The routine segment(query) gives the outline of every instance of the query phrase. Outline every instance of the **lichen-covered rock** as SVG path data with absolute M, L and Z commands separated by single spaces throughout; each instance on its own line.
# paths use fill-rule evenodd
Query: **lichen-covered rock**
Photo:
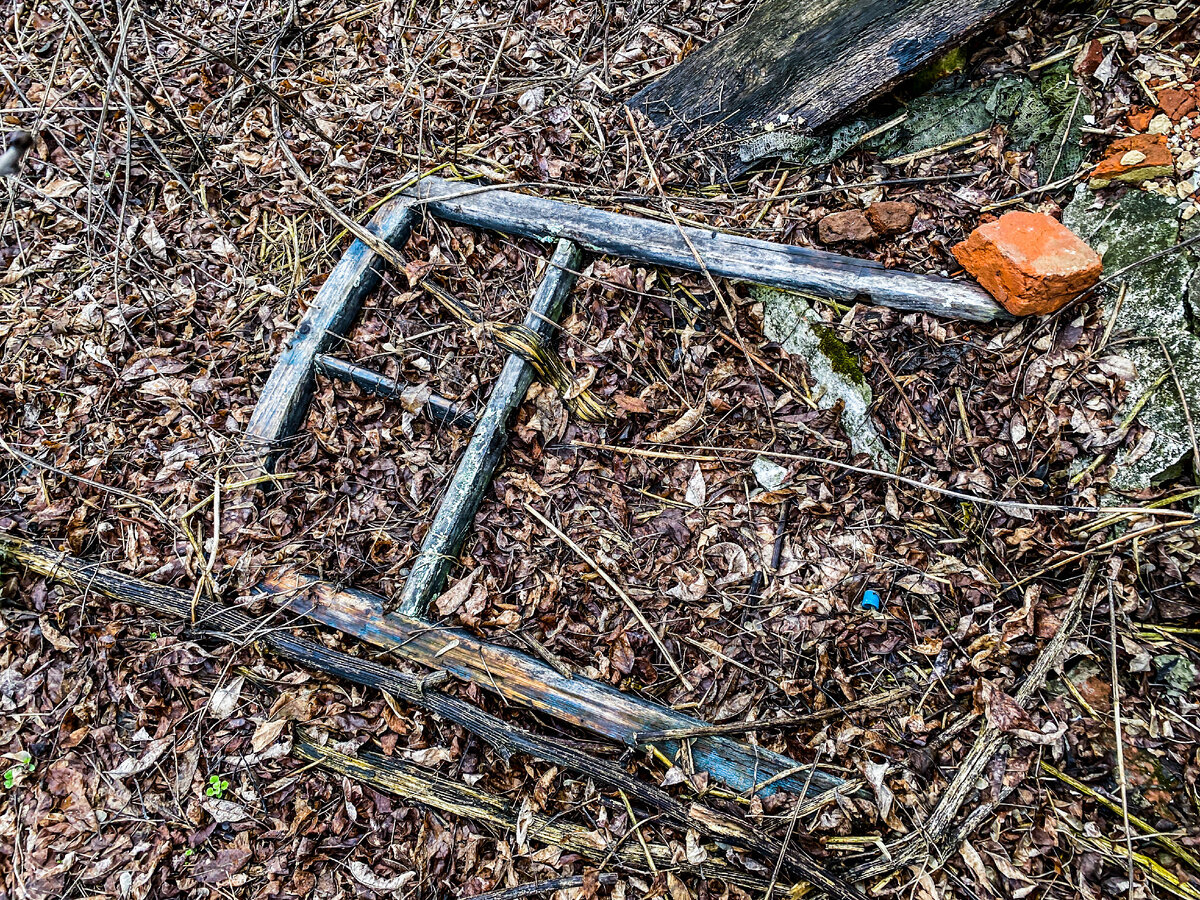
M 885 447 L 869 416 L 873 395 L 869 384 L 850 350 L 798 294 L 755 286 L 751 293 L 764 306 L 764 333 L 767 338 L 777 342 L 788 352 L 804 358 L 819 389 L 814 398 L 819 408 L 828 410 L 839 401 L 843 403 L 842 423 L 854 452 L 868 454 L 880 468 L 894 467 L 895 459 Z
M 967 239 L 951 248 L 955 258 L 1013 315 L 1045 314 L 1055 311 L 1099 280 L 1102 268 L 1100 257 L 1085 243 L 1060 222 L 1045 214 L 1014 211 L 1006 214 L 996 221 L 977 227 Z
M 1020 76 L 1007 75 L 975 85 L 964 75 L 945 77 L 906 104 L 904 120 L 898 123 L 892 110 L 854 120 L 832 130 L 812 135 L 782 127 L 743 142 L 737 150 L 743 163 L 778 156 L 794 164 L 827 165 L 853 148 L 875 152 L 881 159 L 908 154 L 948 143 L 1003 124 L 1007 132 L 1009 149 L 1034 151 L 1040 184 L 1045 184 L 1076 172 L 1083 163 L 1082 129 L 1085 117 L 1092 113 L 1092 103 L 1070 72 L 1071 62 L 1066 60 L 1047 68 L 1036 82 Z
M 1186 306 L 1192 281 L 1200 277 L 1197 267 L 1200 259 L 1188 249 L 1131 266 L 1181 242 L 1181 229 L 1177 204 L 1162 196 L 1131 190 L 1118 199 L 1103 199 L 1080 186 L 1073 201 L 1064 209 L 1063 220 L 1101 253 L 1106 271 L 1115 272 L 1130 266 L 1120 277 L 1125 290 L 1119 310 L 1116 305 L 1120 284 L 1109 285 L 1102 292 L 1106 318 L 1113 317 L 1113 335 L 1146 339 L 1121 343 L 1122 352 L 1133 364 L 1137 377 L 1128 386 L 1125 417 L 1150 390 L 1154 390 L 1138 413 L 1138 419 L 1148 430 L 1145 439 L 1119 453 L 1110 485 L 1121 492 L 1143 491 L 1172 473 L 1192 448 L 1186 413 L 1174 381 L 1177 377 L 1190 410 L 1200 409 L 1200 340 L 1190 331 Z M 1200 284 L 1196 284 L 1196 301 L 1200 301 Z

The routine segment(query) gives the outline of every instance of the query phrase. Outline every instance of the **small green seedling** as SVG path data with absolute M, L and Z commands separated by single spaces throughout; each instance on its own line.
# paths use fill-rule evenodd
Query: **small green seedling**
M 24 771 L 31 773 L 35 771 L 36 767 L 36 762 L 28 753 L 23 752 L 17 755 L 18 765 L 11 767 L 3 773 L 2 781 L 4 790 L 10 790 L 16 785 L 18 775 Z
M 149 636 L 151 640 L 157 640 L 159 636 L 157 631 L 152 631 Z
M 209 776 L 209 785 L 205 792 L 206 795 L 215 799 L 222 799 L 224 793 L 229 787 L 229 782 L 216 775 Z

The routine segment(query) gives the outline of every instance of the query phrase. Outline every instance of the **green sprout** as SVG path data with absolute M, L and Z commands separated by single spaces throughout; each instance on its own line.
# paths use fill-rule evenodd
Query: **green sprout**
M 229 787 L 229 782 L 223 779 L 218 775 L 211 775 L 209 778 L 209 785 L 205 792 L 206 795 L 215 799 L 222 799 L 224 793 Z
M 157 640 L 159 636 L 157 631 L 152 631 L 149 636 L 151 640 Z
M 4 790 L 10 790 L 16 785 L 18 775 L 23 771 L 34 772 L 36 768 L 36 762 L 27 752 L 23 752 L 18 755 L 18 764 L 11 767 L 3 773 L 2 781 Z

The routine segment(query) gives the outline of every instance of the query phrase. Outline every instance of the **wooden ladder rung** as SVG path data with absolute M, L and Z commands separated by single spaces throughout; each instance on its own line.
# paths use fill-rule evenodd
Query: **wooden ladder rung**
M 352 383 L 366 393 L 385 398 L 397 398 L 412 386 L 367 368 L 322 352 L 315 357 L 315 369 L 317 373 L 344 382 Z M 474 425 L 476 420 L 474 412 L 458 405 L 449 399 L 433 393 L 424 404 L 425 411 L 433 420 L 446 425 L 461 426 Z

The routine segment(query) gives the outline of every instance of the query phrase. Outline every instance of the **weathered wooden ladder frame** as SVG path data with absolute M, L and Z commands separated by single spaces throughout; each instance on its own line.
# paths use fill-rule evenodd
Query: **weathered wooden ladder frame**
M 381 207 L 367 228 L 397 250 L 404 247 L 421 210 L 454 222 L 557 244 L 544 277 L 536 290 L 524 324 L 549 342 L 580 268 L 584 249 L 643 262 L 790 289 L 849 302 L 864 300 L 893 307 L 979 321 L 1003 318 L 1005 313 L 982 289 L 964 282 L 888 269 L 874 262 L 708 230 L 637 218 L 508 191 L 426 177 Z M 264 451 L 269 466 L 282 445 L 299 430 L 307 413 L 317 372 L 346 381 L 383 396 L 400 394 L 403 384 L 325 353 L 331 344 L 349 334 L 365 297 L 378 286 L 380 260 L 364 243 L 355 241 L 324 284 L 275 365 L 245 435 Z M 405 615 L 420 617 L 443 587 L 501 457 L 510 420 L 533 379 L 532 366 L 510 354 L 475 429 L 404 586 L 396 608 Z M 432 418 L 449 423 L 469 423 L 475 417 L 436 395 L 425 406 Z
M 549 342 L 582 264 L 584 250 L 663 266 L 793 290 L 850 303 L 862 301 L 984 323 L 1008 316 L 983 290 L 966 283 L 889 269 L 872 262 L 708 230 L 631 217 L 514 192 L 426 177 L 380 208 L 367 227 L 390 246 L 401 250 L 422 211 L 458 223 L 556 244 L 545 275 L 535 292 L 524 324 Z M 510 354 L 482 413 L 477 417 L 440 398 L 432 397 L 425 410 L 436 420 L 457 425 L 475 420 L 475 429 L 405 583 L 395 612 L 386 610 L 384 598 L 286 571 L 269 576 L 259 585 L 259 596 L 427 667 L 444 670 L 504 697 L 621 743 L 635 745 L 641 732 L 702 727 L 702 721 L 590 679 L 568 675 L 526 654 L 427 622 L 425 615 L 458 555 L 503 452 L 509 421 L 533 380 L 532 366 Z M 367 295 L 379 284 L 381 261 L 364 243 L 355 241 L 321 288 L 272 371 L 245 435 L 267 469 L 304 423 L 317 373 L 348 381 L 380 396 L 399 395 L 404 384 L 326 354 L 333 343 L 347 336 Z M 690 762 L 737 791 L 819 791 L 842 786 L 842 780 L 773 752 L 716 734 L 687 739 Z M 683 748 L 680 742 L 664 741 L 660 748 L 673 754 Z

